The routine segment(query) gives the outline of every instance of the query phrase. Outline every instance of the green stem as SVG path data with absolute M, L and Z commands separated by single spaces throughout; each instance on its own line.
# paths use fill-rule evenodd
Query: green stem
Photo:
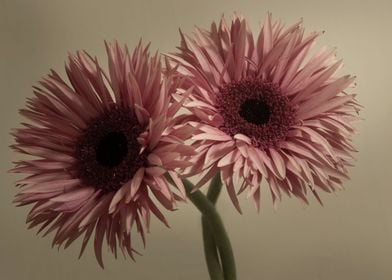
M 221 188 L 222 188 L 222 184 L 219 173 L 217 173 L 214 177 L 211 182 L 207 193 L 207 197 L 211 203 L 215 205 L 220 194 Z
M 192 202 L 199 210 L 202 214 L 204 218 L 208 221 L 213 234 L 216 245 L 219 251 L 221 257 L 222 267 L 224 275 L 224 280 L 236 280 L 236 271 L 234 258 L 232 248 L 221 218 L 215 208 L 213 203 L 210 202 L 202 192 L 198 191 L 194 191 L 194 186 L 190 181 L 185 179 L 183 181 L 187 194 L 189 198 Z M 211 278 L 214 280 L 220 278 Z
M 224 280 L 223 274 L 219 260 L 219 258 L 215 241 L 214 237 L 211 233 L 210 226 L 208 220 L 203 215 L 202 217 L 202 228 L 203 238 L 204 252 L 207 266 L 210 277 L 210 279 L 217 280 Z
M 215 240 L 211 227 L 206 217 L 202 216 L 201 220 L 202 222 L 203 241 L 204 249 L 204 253 L 209 273 L 211 279 L 224 280 L 222 272 L 221 264 L 218 255 L 217 246 Z M 219 196 L 222 184 L 221 184 L 220 178 L 218 173 L 211 182 L 207 193 L 207 197 L 212 204 L 215 204 Z

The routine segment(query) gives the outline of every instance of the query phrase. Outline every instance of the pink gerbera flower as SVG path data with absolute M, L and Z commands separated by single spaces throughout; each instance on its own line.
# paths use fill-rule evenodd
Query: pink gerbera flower
M 187 170 L 189 175 L 198 174 L 202 168 L 207 171 L 196 187 L 200 187 L 219 171 L 222 179 L 235 206 L 240 211 L 237 194 L 246 191 L 254 200 L 258 209 L 260 201 L 260 187 L 263 180 L 267 182 L 274 202 L 281 198 L 282 192 L 299 197 L 307 203 L 306 194 L 309 188 L 319 201 L 318 189 L 330 192 L 342 188 L 342 180 L 347 178 L 347 167 L 351 165 L 353 148 L 351 138 L 354 132 L 353 121 L 357 120 L 359 108 L 354 95 L 345 91 L 352 86 L 355 77 L 348 75 L 340 77 L 334 75 L 342 65 L 342 61 L 335 58 L 335 49 L 324 48 L 308 59 L 308 54 L 318 34 L 312 33 L 306 37 L 300 22 L 285 29 L 281 22 L 273 23 L 269 13 L 260 32 L 255 39 L 244 18 L 235 15 L 229 26 L 223 17 L 219 24 L 212 23 L 210 30 L 196 29 L 193 38 L 182 34 L 180 52 L 169 56 L 174 64 L 178 64 L 177 73 L 178 77 L 185 80 L 184 89 L 193 88 L 190 99 L 183 105 L 190 110 L 189 123 L 197 129 L 193 137 L 193 145 L 199 154 L 191 159 L 195 164 Z
M 66 70 L 70 84 L 68 84 L 54 71 L 40 82 L 40 87 L 34 87 L 35 97 L 28 100 L 27 109 L 22 109 L 21 114 L 33 122 L 23 124 L 23 128 L 13 131 L 17 143 L 12 147 L 17 151 L 35 157 L 17 162 L 13 172 L 31 174 L 17 183 L 23 188 L 16 198 L 18 205 L 34 204 L 27 218 L 30 227 L 40 226 L 39 231 L 46 230 L 44 235 L 54 231 L 53 245 L 68 247 L 75 239 L 84 234 L 81 256 L 89 239 L 93 236 L 95 252 L 99 264 L 103 267 L 101 251 L 104 239 L 116 257 L 118 247 L 123 253 L 133 258 L 132 234 L 134 227 L 145 244 L 145 232 L 149 225 L 151 213 L 167 225 L 166 220 L 152 199 L 151 195 L 166 209 L 173 211 L 176 201 L 185 199 L 185 192 L 181 182 L 175 173 L 175 169 L 190 166 L 182 157 L 191 155 L 192 149 L 182 144 L 189 129 L 178 125 L 175 115 L 181 104 L 172 100 L 171 94 L 177 89 L 170 75 L 162 82 L 160 59 L 158 55 L 149 58 L 148 48 L 139 44 L 132 54 L 117 44 L 107 44 L 109 75 L 105 73 L 96 60 L 83 51 L 69 57 Z M 178 195 L 169 186 L 163 176 L 167 170 L 179 189 Z

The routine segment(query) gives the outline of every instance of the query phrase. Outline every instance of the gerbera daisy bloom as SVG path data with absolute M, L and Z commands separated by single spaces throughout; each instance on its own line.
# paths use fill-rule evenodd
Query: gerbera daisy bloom
M 174 210 L 176 201 L 184 200 L 186 195 L 181 181 L 175 173 L 175 169 L 188 167 L 190 163 L 182 159 L 192 153 L 192 149 L 182 144 L 190 128 L 178 124 L 175 114 L 182 105 L 171 98 L 177 87 L 169 75 L 162 80 L 160 55 L 150 56 L 147 48 L 140 43 L 131 55 L 127 48 L 122 48 L 117 44 L 106 44 L 108 57 L 109 75 L 107 75 L 96 59 L 82 51 L 70 56 L 65 68 L 70 84 L 53 71 L 39 82 L 40 86 L 34 88 L 35 97 L 28 99 L 27 108 L 19 112 L 31 121 L 13 132 L 16 142 L 12 147 L 17 151 L 34 157 L 16 162 L 16 167 L 11 171 L 30 175 L 17 182 L 22 188 L 15 201 L 20 205 L 34 204 L 26 219 L 31 227 L 40 226 L 39 232 L 45 230 L 44 235 L 54 231 L 53 245 L 68 247 L 75 239 L 84 234 L 80 257 L 89 239 L 93 236 L 95 252 L 99 264 L 103 266 L 101 249 L 105 239 L 113 254 L 117 257 L 117 248 L 133 259 L 132 232 L 137 231 L 145 245 L 145 233 L 149 226 L 151 213 L 167 225 L 166 220 L 156 205 L 156 200 L 167 210 Z M 170 188 L 164 176 L 167 171 L 176 184 L 177 192 Z
M 240 211 L 237 194 L 247 190 L 249 197 L 253 198 L 258 209 L 260 202 L 260 187 L 263 181 L 267 182 L 275 205 L 283 192 L 300 198 L 307 203 L 306 193 L 309 189 L 321 203 L 317 193 L 319 189 L 329 192 L 342 188 L 342 180 L 347 178 L 347 167 L 351 165 L 353 148 L 351 139 L 354 132 L 353 123 L 358 117 L 359 106 L 355 99 L 355 95 L 346 91 L 353 85 L 355 77 L 348 75 L 340 77 L 334 75 L 342 65 L 342 61 L 336 59 L 335 49 L 324 48 L 310 57 L 309 52 L 319 34 L 315 33 L 305 36 L 301 21 L 287 28 L 280 21 L 273 22 L 269 13 L 259 34 L 254 38 L 245 19 L 236 15 L 228 25 L 223 17 L 219 24 L 212 23 L 210 30 L 196 29 L 193 37 L 181 34 L 181 45 L 178 53 L 168 55 L 173 65 L 177 65 L 177 77 L 185 79 L 184 90 L 193 87 L 189 100 L 183 105 L 189 110 L 188 122 L 196 129 L 192 139 L 198 155 L 192 158 L 194 165 L 187 170 L 188 175 L 198 174 L 202 168 L 206 172 L 196 187 L 202 186 L 219 171 L 221 177 L 236 208 Z

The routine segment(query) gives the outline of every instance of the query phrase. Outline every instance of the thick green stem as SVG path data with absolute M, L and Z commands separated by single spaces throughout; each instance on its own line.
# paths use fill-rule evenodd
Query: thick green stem
M 203 241 L 205 257 L 209 273 L 211 279 L 224 280 L 223 274 L 220 261 L 218 254 L 217 247 L 213 233 L 209 222 L 206 217 L 202 216 L 201 220 L 202 222 Z M 207 197 L 212 204 L 215 204 L 219 196 L 222 185 L 218 173 L 211 182 L 207 193 Z
M 215 242 L 220 254 L 221 258 L 223 272 L 225 280 L 236 280 L 236 271 L 233 252 L 228 236 L 225 229 L 221 218 L 215 208 L 213 204 L 208 200 L 204 194 L 199 191 L 194 191 L 194 187 L 192 183 L 185 179 L 183 181 L 187 194 L 189 198 L 192 202 L 199 210 L 203 216 L 208 222 L 213 233 L 214 238 Z M 211 279 L 215 280 L 214 278 Z
M 203 215 L 202 220 L 202 228 L 203 238 L 204 252 L 207 266 L 210 277 L 210 279 L 217 280 L 224 280 L 223 274 L 220 262 L 214 237 L 212 234 L 208 220 Z
M 219 173 L 217 173 L 214 177 L 211 182 L 207 193 L 207 197 L 211 203 L 215 205 L 220 194 L 220 193 L 222 186 L 221 178 Z

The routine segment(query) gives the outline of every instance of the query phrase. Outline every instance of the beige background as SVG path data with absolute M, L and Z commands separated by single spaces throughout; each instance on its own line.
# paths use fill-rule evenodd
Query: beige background
M 195 24 L 206 28 L 223 13 L 229 14 L 233 11 L 240 11 L 247 17 L 255 31 L 267 11 L 291 24 L 303 16 L 307 31 L 327 30 L 318 42 L 338 47 L 338 56 L 345 59 L 345 68 L 341 73 L 357 74 L 359 99 L 365 107 L 362 115 L 366 120 L 358 125 L 359 133 L 355 139 L 359 152 L 357 165 L 351 172 L 352 180 L 346 183 L 346 190 L 335 195 L 322 194 L 326 207 L 321 207 L 312 199 L 311 207 L 303 207 L 299 201 L 285 198 L 276 212 L 272 210 L 269 193 L 265 192 L 261 214 L 257 214 L 250 202 L 242 199 L 244 215 L 237 214 L 224 192 L 218 204 L 227 226 L 235 249 L 239 279 L 294 280 L 322 279 L 347 280 L 392 280 L 392 187 L 390 181 L 392 169 L 390 144 L 392 134 L 391 55 L 392 1 L 279 1 L 275 0 L 253 1 L 155 1 L 149 0 L 129 1 L 30 1 L 0 0 L 0 34 L 1 136 L 0 253 L 0 280 L 91 279 L 208 279 L 202 252 L 199 215 L 191 204 L 181 205 L 181 211 L 167 214 L 172 229 L 167 229 L 157 222 L 153 223 L 147 248 L 135 263 L 122 259 L 114 260 L 111 254 L 104 254 L 106 269 L 102 271 L 95 262 L 91 247 L 80 261 L 76 258 L 81 244 L 77 243 L 66 250 L 58 251 L 50 248 L 51 238 L 36 237 L 34 230 L 27 230 L 24 221 L 28 208 L 15 208 L 11 202 L 16 191 L 13 185 L 16 176 L 6 173 L 17 156 L 7 148 L 13 142 L 8 133 L 11 127 L 17 126 L 20 120 L 16 110 L 24 106 L 25 98 L 31 95 L 31 86 L 51 68 L 61 71 L 68 51 L 84 49 L 101 58 L 105 59 L 103 41 L 116 39 L 133 47 L 141 36 L 147 41 L 152 41 L 152 49 L 159 48 L 162 52 L 172 51 L 179 40 L 177 29 L 181 26 L 186 32 L 190 32 Z

